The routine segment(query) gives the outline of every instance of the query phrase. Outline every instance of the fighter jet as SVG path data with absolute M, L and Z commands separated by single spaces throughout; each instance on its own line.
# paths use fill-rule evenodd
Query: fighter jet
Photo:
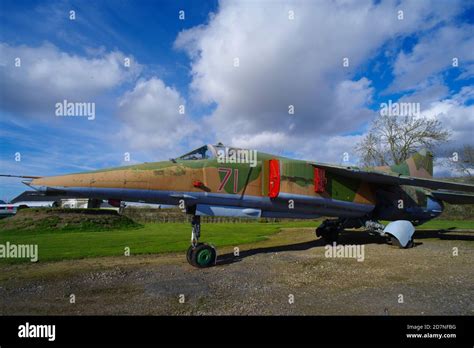
M 323 216 L 328 218 L 316 229 L 316 235 L 329 244 L 335 243 L 343 228 L 363 228 L 387 238 L 388 242 L 405 249 L 413 246 L 414 225 L 419 225 L 440 215 L 446 202 L 453 204 L 474 204 L 474 196 L 465 192 L 474 192 L 474 185 L 451 182 L 433 179 L 433 155 L 424 149 L 416 153 L 399 165 L 364 168 L 336 165 L 293 159 L 250 150 L 224 146 L 220 143 L 216 145 L 205 145 L 180 157 L 166 161 L 133 165 L 81 173 L 47 177 L 26 177 L 23 183 L 45 194 L 61 195 L 107 200 L 112 203 L 128 201 L 177 205 L 192 215 L 191 244 L 187 251 L 187 259 L 190 264 L 200 268 L 212 266 L 216 261 L 216 250 L 212 245 L 200 242 L 201 230 L 200 216 L 222 216 L 254 218 L 290 218 L 313 219 Z M 382 220 L 391 221 L 387 226 L 381 225 Z

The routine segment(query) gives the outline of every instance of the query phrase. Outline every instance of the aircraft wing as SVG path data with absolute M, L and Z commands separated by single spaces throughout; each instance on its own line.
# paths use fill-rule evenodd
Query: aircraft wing
M 432 194 L 434 197 L 439 199 L 450 204 L 474 204 L 474 195 L 471 195 L 457 192 L 443 191 L 432 191 Z
M 474 192 L 474 185 L 452 182 L 441 180 L 422 178 L 414 177 L 398 174 L 384 173 L 384 172 L 361 169 L 357 167 L 348 167 L 316 163 L 312 163 L 313 166 L 341 176 L 363 180 L 367 182 L 386 185 L 402 185 L 423 187 L 435 190 L 446 190 L 457 191 Z

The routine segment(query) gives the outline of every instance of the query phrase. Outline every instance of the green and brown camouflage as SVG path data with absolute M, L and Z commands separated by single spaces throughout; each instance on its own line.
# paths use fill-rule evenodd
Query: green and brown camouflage
M 170 204 L 177 204 L 184 200 L 187 206 L 210 203 L 231 206 L 256 208 L 261 210 L 261 216 L 301 216 L 310 218 L 321 215 L 349 217 L 366 216 L 376 212 L 387 220 L 407 213 L 407 220 L 421 220 L 433 215 L 433 211 L 426 214 L 430 200 L 436 200 L 431 193 L 432 186 L 444 188 L 443 182 L 432 180 L 433 168 L 433 155 L 425 150 L 416 153 L 399 165 L 368 168 L 348 167 L 294 159 L 255 151 L 255 167 L 239 158 L 225 162 L 219 161 L 219 152 L 225 147 L 219 144 L 204 146 L 174 160 L 132 165 L 73 174 L 32 179 L 29 185 L 40 190 L 87 196 L 92 198 Z M 274 197 L 270 197 L 270 161 L 278 162 L 278 194 Z M 388 207 L 383 215 L 379 213 L 381 204 Z M 403 209 L 392 209 L 402 200 Z M 472 190 L 464 184 L 456 188 Z M 435 208 L 440 211 L 442 205 L 439 201 Z M 294 207 L 290 209 L 288 201 L 293 201 Z M 241 149 L 224 148 L 234 152 Z M 417 211 L 409 216 L 408 211 Z M 319 185 L 321 189 L 314 189 Z

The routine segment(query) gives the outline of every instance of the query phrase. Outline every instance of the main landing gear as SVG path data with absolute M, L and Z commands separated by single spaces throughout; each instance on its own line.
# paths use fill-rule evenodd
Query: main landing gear
M 316 230 L 316 237 L 322 237 L 326 244 L 332 244 L 337 242 L 340 233 L 343 229 L 343 222 L 338 219 L 336 220 L 325 220 Z
M 402 248 L 410 248 L 414 246 L 413 236 L 415 232 L 415 228 L 410 221 L 402 220 L 392 221 L 386 227 L 376 221 L 367 219 L 333 219 L 331 220 L 325 220 L 316 230 L 316 235 L 324 240 L 325 244 L 332 244 L 337 242 L 339 235 L 345 228 L 358 228 L 363 227 L 372 235 L 378 235 L 384 237 L 393 245 Z
M 195 267 L 202 268 L 209 267 L 215 265 L 217 256 L 216 249 L 211 245 L 204 243 L 199 243 L 201 225 L 200 222 L 200 216 L 196 215 L 193 215 L 192 222 L 192 226 L 191 245 L 187 251 L 187 259 L 188 263 Z

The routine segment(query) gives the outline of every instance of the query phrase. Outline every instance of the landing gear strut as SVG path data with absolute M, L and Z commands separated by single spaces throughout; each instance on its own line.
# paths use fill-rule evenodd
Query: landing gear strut
M 316 236 L 318 237 L 322 237 L 325 243 L 328 244 L 332 244 L 337 242 L 339 235 L 343 228 L 343 223 L 338 219 L 336 220 L 325 220 L 316 230 Z
M 204 243 L 199 243 L 201 225 L 200 222 L 200 216 L 194 214 L 191 222 L 192 226 L 191 244 L 186 253 L 188 263 L 195 267 L 202 268 L 209 267 L 215 265 L 216 259 L 217 254 L 215 248 L 211 245 Z

